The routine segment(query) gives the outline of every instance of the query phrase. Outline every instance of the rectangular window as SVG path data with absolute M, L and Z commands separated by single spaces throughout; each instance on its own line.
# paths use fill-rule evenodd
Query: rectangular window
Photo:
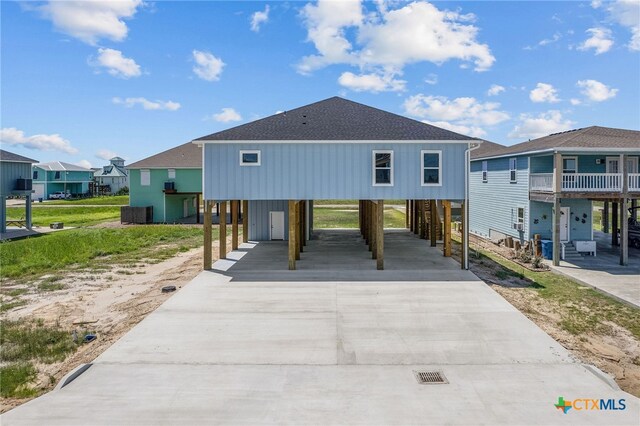
M 442 180 L 441 157 L 441 151 L 421 150 L 421 160 L 422 178 L 421 182 L 422 186 L 442 186 Z
M 146 169 L 147 170 L 140 170 L 140 185 L 143 186 L 150 186 L 150 170 Z
M 54 175 L 54 179 L 58 179 L 59 180 L 61 176 L 60 171 L 56 171 Z
M 38 178 L 38 172 L 39 171 L 35 170 L 33 172 L 33 180 L 37 180 Z
M 487 161 L 483 161 L 482 164 L 482 180 L 483 182 L 487 182 L 488 180 L 488 163 Z
M 562 160 L 563 169 L 563 173 L 570 173 L 574 174 L 577 173 L 577 157 L 564 157 Z
M 517 210 L 517 223 L 520 224 L 524 224 L 524 208 L 520 207 Z
M 258 150 L 240 150 L 240 166 L 261 166 L 261 152 Z
M 175 169 L 168 169 L 168 178 L 171 179 L 175 179 L 176 177 L 176 173 Z
M 516 182 L 517 180 L 517 158 L 510 158 L 509 160 L 510 180 L 512 182 Z
M 393 151 L 373 151 L 373 186 L 393 186 Z

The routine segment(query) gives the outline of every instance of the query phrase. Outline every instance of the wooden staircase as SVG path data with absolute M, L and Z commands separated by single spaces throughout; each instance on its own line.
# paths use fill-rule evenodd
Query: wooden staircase
M 436 234 L 436 240 L 443 240 L 443 222 L 440 214 L 440 210 L 442 210 L 442 205 L 436 199 L 434 203 L 430 200 L 422 200 L 423 205 L 421 209 L 422 213 L 422 222 L 425 226 L 423 232 L 421 236 L 423 238 L 430 239 L 431 237 L 430 232 L 431 210 L 432 205 L 435 204 Z

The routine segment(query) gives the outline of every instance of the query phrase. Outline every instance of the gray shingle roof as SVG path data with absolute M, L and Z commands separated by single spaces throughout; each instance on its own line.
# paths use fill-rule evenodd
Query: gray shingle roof
M 507 148 L 503 145 L 488 141 L 483 140 L 482 144 L 476 149 L 471 152 L 471 157 L 472 159 L 489 156 L 494 152 L 505 148 Z
M 294 109 L 196 139 L 196 141 L 278 140 L 459 140 L 463 141 L 476 139 L 395 114 L 337 97 L 334 97 Z
M 202 168 L 202 148 L 190 142 L 188 142 L 177 147 L 167 150 L 126 166 L 126 169 L 157 168 Z
M 589 127 L 553 134 L 540 138 L 507 147 L 491 147 L 487 146 L 482 155 L 474 154 L 473 158 L 489 157 L 520 154 L 528 152 L 561 149 L 568 149 L 575 148 L 577 152 L 582 148 L 599 148 L 606 151 L 608 149 L 627 149 L 635 151 L 640 151 L 640 131 L 611 128 L 596 126 Z
M 110 165 L 97 170 L 94 173 L 94 177 L 126 177 L 127 175 L 126 171 L 114 165 Z
M 0 149 L 0 161 L 13 162 L 21 162 L 36 163 L 39 161 L 26 157 L 13 153 Z

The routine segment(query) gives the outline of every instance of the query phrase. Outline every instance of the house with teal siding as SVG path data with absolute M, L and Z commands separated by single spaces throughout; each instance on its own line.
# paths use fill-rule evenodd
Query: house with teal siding
M 508 147 L 492 144 L 472 153 L 470 176 L 470 232 L 484 238 L 497 239 L 510 236 L 524 243 L 538 234 L 544 239 L 553 241 L 553 262 L 558 264 L 564 250 L 576 250 L 597 255 L 593 235 L 593 201 L 603 201 L 605 206 L 605 219 L 611 216 L 613 245 L 620 244 L 621 263 L 626 265 L 628 254 L 628 236 L 626 231 L 629 221 L 628 207 L 635 206 L 640 195 L 640 177 L 638 166 L 640 151 L 640 132 L 636 131 L 593 126 L 554 134 Z M 618 241 L 617 227 L 621 228 L 621 241 Z
M 32 212 L 31 208 L 32 194 L 31 168 L 33 163 L 37 163 L 37 161 L 23 156 L 0 149 L 0 196 L 1 200 L 0 211 L 0 237 L 5 239 L 7 228 L 6 201 L 8 196 L 22 196 L 26 197 L 24 220 L 20 220 L 16 225 L 31 230 L 32 226 Z M 10 225 L 15 225 L 11 222 Z
M 241 200 L 246 208 L 248 239 L 253 241 L 289 240 L 289 268 L 295 270 L 294 245 L 311 237 L 313 223 L 312 216 L 314 200 L 334 199 L 359 201 L 360 216 L 371 219 L 364 222 L 365 229 L 375 219 L 378 269 L 384 268 L 380 252 L 384 246 L 382 207 L 386 200 L 402 199 L 413 205 L 424 205 L 426 199 L 433 207 L 443 202 L 445 207 L 456 201 L 466 206 L 469 152 L 483 141 L 372 107 L 338 97 L 334 97 L 196 139 L 192 142 L 203 150 L 203 198 L 205 202 L 237 205 Z M 463 266 L 467 268 L 466 247 L 463 251 Z
M 193 215 L 199 223 L 199 208 L 202 189 L 202 149 L 191 143 L 187 143 L 179 146 L 130 164 L 127 168 L 129 176 L 130 207 L 153 207 L 153 223 L 173 223 L 180 222 Z
M 94 171 L 83 167 L 68 163 L 59 161 L 35 164 L 32 168 L 32 173 L 34 194 L 34 198 L 49 199 L 52 193 L 61 192 L 73 197 L 88 195 L 90 184 L 93 180 Z

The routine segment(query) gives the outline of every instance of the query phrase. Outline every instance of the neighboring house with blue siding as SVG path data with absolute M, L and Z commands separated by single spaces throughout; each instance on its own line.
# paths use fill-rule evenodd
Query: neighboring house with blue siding
M 0 234 L 5 234 L 7 225 L 6 202 L 8 196 L 23 196 L 26 198 L 24 219 L 24 223 L 18 224 L 30 230 L 32 227 L 32 213 L 31 209 L 32 193 L 31 168 L 32 164 L 38 161 L 23 156 L 0 149 L 0 197 L 2 202 L 0 206 Z
M 289 239 L 288 208 L 292 202 L 304 203 L 306 211 L 302 218 L 305 236 L 309 234 L 312 225 L 311 212 L 313 200 L 333 199 L 356 200 L 446 200 L 457 202 L 465 202 L 469 151 L 482 141 L 338 97 L 334 97 L 197 139 L 193 143 L 203 147 L 203 199 L 218 202 L 248 200 L 249 240 Z
M 584 241 L 593 241 L 593 214 L 592 201 L 597 200 L 604 201 L 606 208 L 611 202 L 613 223 L 620 223 L 622 231 L 626 228 L 628 217 L 627 207 L 635 204 L 640 195 L 640 176 L 638 168 L 638 159 L 640 155 L 640 132 L 594 126 L 555 134 L 511 146 L 487 145 L 472 153 L 470 180 L 470 231 L 479 236 L 494 239 L 510 236 L 523 242 L 530 240 L 538 233 L 542 239 L 554 240 L 554 263 L 559 263 L 563 246 L 593 247 L 595 243 L 583 244 Z M 627 248 L 627 232 L 622 232 L 621 263 L 626 264 Z M 613 243 L 618 243 L 615 229 L 612 233 Z
M 93 182 L 93 177 L 94 171 L 83 167 L 68 163 L 59 161 L 35 164 L 32 168 L 33 188 L 35 192 L 34 198 L 39 198 L 48 199 L 54 192 L 62 192 L 68 194 L 73 197 L 88 195 L 90 183 Z

